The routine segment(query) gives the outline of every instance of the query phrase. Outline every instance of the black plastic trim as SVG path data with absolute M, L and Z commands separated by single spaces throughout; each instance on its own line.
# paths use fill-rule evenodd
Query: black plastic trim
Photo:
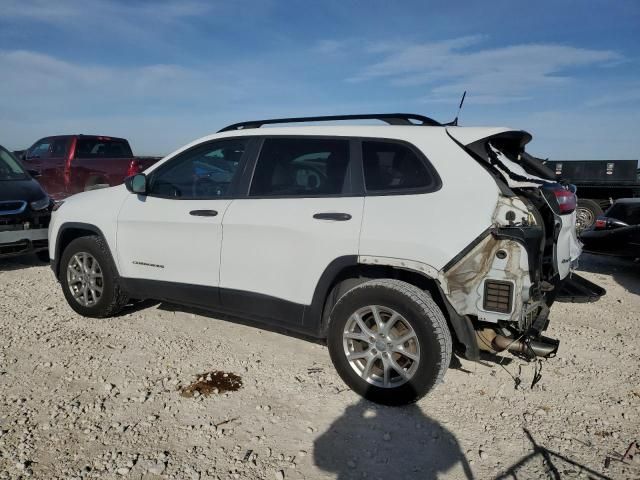
M 315 336 L 322 337 L 326 335 L 326 327 L 325 320 L 329 312 L 324 312 L 325 302 L 334 285 L 339 281 L 341 272 L 350 267 L 354 267 L 358 265 L 358 255 L 346 255 L 334 259 L 325 269 L 317 283 L 312 299 L 311 305 L 305 308 L 303 320 L 306 330 L 313 331 Z
M 149 299 L 209 310 L 215 312 L 237 316 L 243 318 L 289 329 L 312 336 L 317 337 L 318 328 L 308 329 L 303 325 L 303 316 L 305 309 L 305 305 L 262 294 L 252 292 L 208 286 L 123 277 L 119 279 L 122 288 L 130 297 L 142 300 Z
M 538 226 L 528 226 L 526 227 L 506 227 L 494 229 L 491 234 L 498 240 L 513 240 L 518 242 L 524 246 L 527 253 L 530 277 L 532 282 L 536 282 L 538 278 L 536 272 L 540 273 L 541 267 L 541 245 L 544 238 L 544 231 L 542 227 Z
M 480 243 L 493 231 L 493 227 L 488 227 L 469 244 L 461 251 L 446 264 L 443 268 L 443 272 L 447 272 L 460 261 Z
M 447 298 L 438 282 L 434 282 L 438 290 L 439 296 L 447 311 L 449 323 L 454 332 L 458 347 L 462 346 L 463 350 L 458 349 L 458 353 L 468 360 L 473 361 L 478 360 L 480 356 L 478 344 L 476 338 L 476 333 L 471 319 L 467 315 L 463 316 L 459 315 L 450 303 Z
M 56 237 L 55 252 L 50 252 L 51 262 L 50 260 L 50 265 L 54 272 L 57 279 L 58 277 L 61 254 L 62 254 L 60 241 L 63 233 L 68 230 L 74 229 L 75 230 L 82 230 L 90 232 L 99 236 L 108 244 L 105 236 L 101 230 L 96 225 L 79 222 L 65 222 L 60 226 Z M 110 256 L 111 252 L 109 252 Z
M 188 213 L 193 216 L 208 217 L 214 217 L 218 215 L 218 211 L 214 210 L 193 210 Z
M 325 213 L 317 213 L 313 215 L 313 218 L 319 220 L 343 221 L 349 221 L 352 217 L 349 213 L 345 213 L 323 212 Z
M 360 120 L 379 120 L 391 125 L 439 126 L 443 126 L 438 122 L 423 115 L 407 113 L 384 113 L 382 114 L 366 114 L 344 115 L 322 116 L 281 118 L 258 120 L 239 122 L 225 127 L 219 130 L 218 133 L 235 130 L 254 128 L 259 128 L 264 125 L 291 123 L 299 123 L 329 121 Z M 410 120 L 421 122 L 417 124 Z

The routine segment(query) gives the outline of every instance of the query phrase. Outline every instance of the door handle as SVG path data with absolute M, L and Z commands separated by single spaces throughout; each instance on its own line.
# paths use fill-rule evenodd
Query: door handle
M 313 218 L 319 220 L 345 221 L 351 220 L 352 216 L 347 213 L 339 213 L 327 212 L 325 213 L 317 213 L 313 215 Z
M 214 210 L 193 210 L 189 212 L 192 216 L 213 217 L 217 216 L 218 212 Z

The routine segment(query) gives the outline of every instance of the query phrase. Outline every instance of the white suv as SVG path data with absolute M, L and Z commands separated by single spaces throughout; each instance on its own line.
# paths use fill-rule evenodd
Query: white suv
M 540 336 L 547 326 L 549 309 L 582 249 L 575 235 L 575 195 L 569 188 L 544 178 L 544 169 L 523 150 L 531 135 L 506 128 L 466 128 L 441 124 L 420 115 L 385 114 L 267 120 L 236 124 L 185 146 L 120 186 L 77 194 L 56 207 L 49 234 L 53 270 L 72 309 L 87 317 L 108 317 L 117 313 L 130 299 L 152 299 L 211 309 L 327 339 L 330 355 L 339 374 L 354 391 L 378 403 L 403 404 L 418 400 L 442 379 L 454 350 L 468 359 L 478 359 L 479 349 L 508 350 L 528 357 L 554 355 L 559 342 Z M 390 125 L 287 126 L 259 128 L 266 124 L 378 118 Z

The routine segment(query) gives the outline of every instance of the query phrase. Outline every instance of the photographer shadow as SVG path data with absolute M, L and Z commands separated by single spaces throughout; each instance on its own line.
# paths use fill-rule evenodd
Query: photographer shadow
M 403 407 L 383 407 L 362 399 L 357 404 L 347 407 L 344 413 L 314 443 L 314 463 L 325 472 L 336 474 L 338 480 L 355 479 L 398 479 L 436 479 L 440 474 L 457 472 L 456 478 L 472 479 L 473 475 L 468 462 L 455 436 L 436 421 L 425 415 L 416 404 Z

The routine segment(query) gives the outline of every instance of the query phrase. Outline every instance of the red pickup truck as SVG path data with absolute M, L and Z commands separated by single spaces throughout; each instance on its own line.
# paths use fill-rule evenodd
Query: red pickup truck
M 40 173 L 38 180 L 47 193 L 56 201 L 73 194 L 103 186 L 111 186 L 121 184 L 126 177 L 141 172 L 160 159 L 160 157 L 134 157 L 127 139 L 103 136 L 81 135 L 49 136 L 38 141 L 24 153 L 22 159 L 29 170 L 34 170 Z

